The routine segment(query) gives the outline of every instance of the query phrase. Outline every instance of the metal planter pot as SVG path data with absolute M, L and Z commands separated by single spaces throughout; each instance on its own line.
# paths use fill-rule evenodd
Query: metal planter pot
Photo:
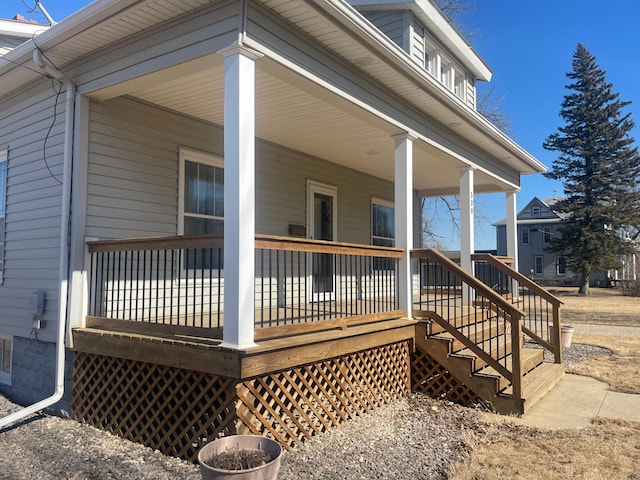
M 215 440 L 205 445 L 198 453 L 198 460 L 203 480 L 276 480 L 280 466 L 283 450 L 282 446 L 276 441 L 265 437 L 254 435 L 235 435 Z M 271 457 L 272 461 L 254 468 L 240 470 L 228 470 L 212 467 L 205 462 L 213 456 L 231 449 L 240 450 L 256 450 L 265 452 Z

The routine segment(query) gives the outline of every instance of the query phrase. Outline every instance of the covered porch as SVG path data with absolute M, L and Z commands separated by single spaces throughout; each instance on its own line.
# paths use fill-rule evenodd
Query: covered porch
M 426 338 L 436 336 L 461 351 L 466 348 L 481 360 L 470 369 L 494 380 L 493 400 L 512 384 L 512 411 L 522 410 L 522 379 L 537 363 L 520 361 L 525 315 L 519 304 L 533 287 L 511 276 L 499 291 L 476 277 L 473 226 L 475 196 L 485 192 L 505 192 L 510 254 L 515 259 L 515 197 L 521 174 L 536 173 L 542 165 L 465 103 L 459 100 L 344 2 L 280 2 L 194 2 L 178 20 L 166 20 L 141 37 L 124 38 L 118 48 L 86 61 L 76 99 L 73 179 L 67 178 L 73 198 L 70 220 L 69 346 L 74 352 L 73 417 L 171 454 L 193 459 L 200 445 L 219 435 L 240 432 L 269 434 L 289 446 L 414 389 L 475 402 L 479 395 L 455 376 Z M 461 265 L 420 250 L 420 197 L 457 194 L 461 201 Z M 529 330 L 551 349 L 552 320 L 528 313 Z M 131 5 L 133 19 L 155 2 Z M 46 52 L 54 61 L 63 48 Z M 379 226 L 374 210 L 383 212 Z M 147 62 L 149 48 L 156 54 Z

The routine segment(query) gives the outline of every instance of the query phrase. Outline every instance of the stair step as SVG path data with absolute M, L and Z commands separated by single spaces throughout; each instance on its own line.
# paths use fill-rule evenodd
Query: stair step
M 465 326 L 470 326 L 476 324 L 480 324 L 484 323 L 488 320 L 495 318 L 494 316 L 490 316 L 492 312 L 485 310 L 480 310 L 476 312 L 456 317 L 450 324 L 458 328 Z M 445 328 L 440 325 L 436 320 L 430 319 L 427 330 L 427 335 L 434 335 L 442 332 L 446 332 Z
M 504 323 L 492 323 L 487 321 L 470 326 L 469 332 L 461 332 L 474 343 L 476 344 L 489 341 L 490 339 L 494 339 L 503 335 L 505 328 Z M 465 344 L 456 338 L 447 331 L 432 335 L 433 338 L 442 339 L 449 339 L 451 343 L 450 353 L 454 353 L 466 348 Z
M 478 347 L 494 358 L 511 354 L 511 343 L 510 338 L 506 338 L 506 342 L 500 337 L 495 337 L 499 339 L 499 342 L 494 339 L 478 344 Z M 479 357 L 471 350 L 467 348 L 464 348 L 449 355 L 452 357 L 474 358 L 474 371 L 478 371 L 487 365 L 487 362 L 483 359 Z
M 521 356 L 521 365 L 524 372 L 530 372 L 543 363 L 544 357 L 544 350 L 537 348 L 523 348 Z M 500 390 L 503 390 L 511 385 L 511 383 L 493 368 L 494 367 L 486 366 L 478 371 L 473 373 L 473 375 L 481 377 L 490 377 L 499 379 L 500 385 Z M 512 356 L 508 356 L 506 364 L 506 368 L 511 371 L 512 369 Z
M 565 372 L 564 365 L 552 363 L 543 363 L 523 377 L 522 382 L 522 395 L 526 412 L 530 407 L 556 385 L 563 376 Z M 502 396 L 512 396 L 513 392 L 512 385 L 499 394 Z

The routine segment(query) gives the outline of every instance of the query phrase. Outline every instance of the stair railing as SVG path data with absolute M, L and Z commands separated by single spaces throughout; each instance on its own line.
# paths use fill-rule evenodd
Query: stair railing
M 522 371 L 521 364 L 522 342 L 522 326 L 521 322 L 524 312 L 489 286 L 469 273 L 443 254 L 433 249 L 420 249 L 411 251 L 414 269 L 414 278 L 417 278 L 419 291 L 414 297 L 414 316 L 434 321 L 483 361 L 507 379 L 512 385 L 514 399 L 522 400 Z
M 545 289 L 507 264 L 504 257 L 498 257 L 488 254 L 474 254 L 472 258 L 475 268 L 475 276 L 481 280 L 514 305 L 519 307 L 523 311 L 522 324 L 522 332 L 533 341 L 553 353 L 555 363 L 562 363 L 561 326 L 560 306 L 563 302 Z

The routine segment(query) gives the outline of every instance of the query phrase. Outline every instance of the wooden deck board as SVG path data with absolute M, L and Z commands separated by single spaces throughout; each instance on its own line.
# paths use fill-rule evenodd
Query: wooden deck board
M 154 333 L 147 331 L 143 333 L 106 329 L 104 325 L 73 329 L 74 350 L 78 351 L 128 359 L 233 377 L 241 379 L 337 356 L 399 341 L 414 338 L 416 321 L 408 317 L 351 326 L 343 329 L 336 329 L 260 341 L 255 347 L 240 351 L 229 350 L 220 347 L 220 340 L 161 331 Z

